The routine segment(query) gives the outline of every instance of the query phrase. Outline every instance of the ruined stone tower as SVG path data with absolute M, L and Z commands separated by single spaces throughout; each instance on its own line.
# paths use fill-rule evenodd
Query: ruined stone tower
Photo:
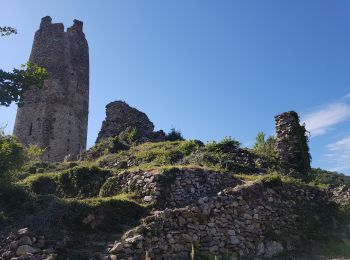
M 52 18 L 48 16 L 41 19 L 40 29 L 36 32 L 29 61 L 44 67 L 49 71 L 50 78 L 44 82 L 44 86 L 40 89 L 29 90 L 25 95 L 23 105 L 18 108 L 16 118 L 14 129 L 14 134 L 24 145 L 36 144 L 45 149 L 43 159 L 47 161 L 61 161 L 68 155 L 75 159 L 86 147 L 88 116 L 89 86 L 89 62 L 88 45 L 83 32 L 83 23 L 75 19 L 73 26 L 64 31 L 64 27 L 62 23 L 52 23 Z
M 276 148 L 278 152 L 281 163 L 291 168 L 300 173 L 308 173 L 312 167 L 310 165 L 311 157 L 308 146 L 307 141 L 306 131 L 304 126 L 300 125 L 299 118 L 298 114 L 293 111 L 289 111 L 276 116 L 275 118 L 276 126 Z

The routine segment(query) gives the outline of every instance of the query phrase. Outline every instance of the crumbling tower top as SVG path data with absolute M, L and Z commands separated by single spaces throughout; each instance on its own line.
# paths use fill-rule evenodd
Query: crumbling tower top
M 83 22 L 75 20 L 72 26 L 65 32 L 63 23 L 52 23 L 52 19 L 50 16 L 42 17 L 39 29 L 35 34 L 33 45 L 29 61 L 46 68 L 49 74 L 50 78 L 44 81 L 44 86 L 40 89 L 33 89 L 25 93 L 24 101 L 22 107 L 18 108 L 14 130 L 14 134 L 24 145 L 36 144 L 45 149 L 43 159 L 49 161 L 61 161 L 68 155 L 75 158 L 86 148 L 89 92 L 89 62 L 88 45 L 83 32 Z

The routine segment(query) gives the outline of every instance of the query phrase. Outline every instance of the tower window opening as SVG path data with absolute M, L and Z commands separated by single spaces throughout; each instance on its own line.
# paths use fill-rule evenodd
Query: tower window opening
M 32 131 L 33 125 L 31 122 L 29 129 L 29 136 L 33 135 L 32 134 Z

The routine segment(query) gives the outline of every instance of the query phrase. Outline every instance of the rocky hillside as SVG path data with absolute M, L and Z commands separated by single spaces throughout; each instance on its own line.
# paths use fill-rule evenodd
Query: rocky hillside
M 104 132 L 103 138 L 77 161 L 67 161 L 60 163 L 48 163 L 33 159 L 15 173 L 15 177 L 1 184 L 0 197 L 0 259 L 216 259 L 288 259 L 292 257 L 310 259 L 330 259 L 336 257 L 350 258 L 349 228 L 350 218 L 349 213 L 350 179 L 345 176 L 316 169 L 303 172 L 295 159 L 290 166 L 260 145 L 252 149 L 242 148 L 238 142 L 230 138 L 217 142 L 203 143 L 197 140 L 184 140 L 179 133 L 164 134 L 162 141 L 146 139 L 134 128 L 130 129 L 126 127 L 108 137 L 109 130 Z M 301 149 L 297 144 L 300 139 L 284 136 L 283 143 L 292 140 L 296 149 Z M 287 149 L 291 155 L 304 156 L 301 152 Z M 293 131 L 289 129 L 287 135 L 293 135 Z

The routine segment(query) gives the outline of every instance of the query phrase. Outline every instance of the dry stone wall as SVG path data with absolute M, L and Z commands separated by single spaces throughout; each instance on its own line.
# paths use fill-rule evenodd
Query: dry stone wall
M 114 195 L 123 192 L 135 192 L 140 199 L 146 203 L 152 203 L 156 204 L 158 208 L 163 208 L 167 207 L 172 208 L 186 206 L 196 201 L 201 197 L 213 195 L 227 187 L 232 187 L 242 183 L 241 181 L 234 178 L 233 174 L 219 173 L 203 169 L 175 168 L 164 172 L 159 170 L 149 171 L 130 172 L 126 171 L 119 174 L 108 179 L 106 184 L 109 188 L 106 190 L 104 195 Z
M 21 260 L 27 259 L 40 260 L 49 259 L 54 252 L 53 244 L 48 243 L 44 236 L 39 236 L 34 234 L 27 228 L 23 228 L 15 232 L 10 234 L 4 238 L 0 237 L 0 258 L 5 260 L 9 259 L 16 260 L 23 259 Z
M 260 181 L 222 190 L 217 196 L 200 198 L 197 202 L 184 208 L 168 209 L 156 212 L 151 216 L 144 219 L 142 225 L 125 233 L 121 241 L 116 242 L 109 250 L 111 259 L 132 259 L 136 260 L 147 259 L 191 259 L 193 253 L 200 258 L 217 256 L 217 259 L 230 259 L 256 257 L 269 257 L 276 256 L 285 251 L 296 249 L 299 242 L 298 237 L 294 236 L 298 217 L 297 211 L 303 201 L 325 206 L 330 204 L 327 192 L 312 188 L 301 188 L 295 185 L 285 186 L 281 189 L 277 190 L 269 188 Z
M 350 204 L 350 188 L 346 186 L 338 186 L 340 187 L 335 187 L 330 189 L 330 193 L 333 200 L 334 201 L 339 204 L 342 205 L 346 206 Z

